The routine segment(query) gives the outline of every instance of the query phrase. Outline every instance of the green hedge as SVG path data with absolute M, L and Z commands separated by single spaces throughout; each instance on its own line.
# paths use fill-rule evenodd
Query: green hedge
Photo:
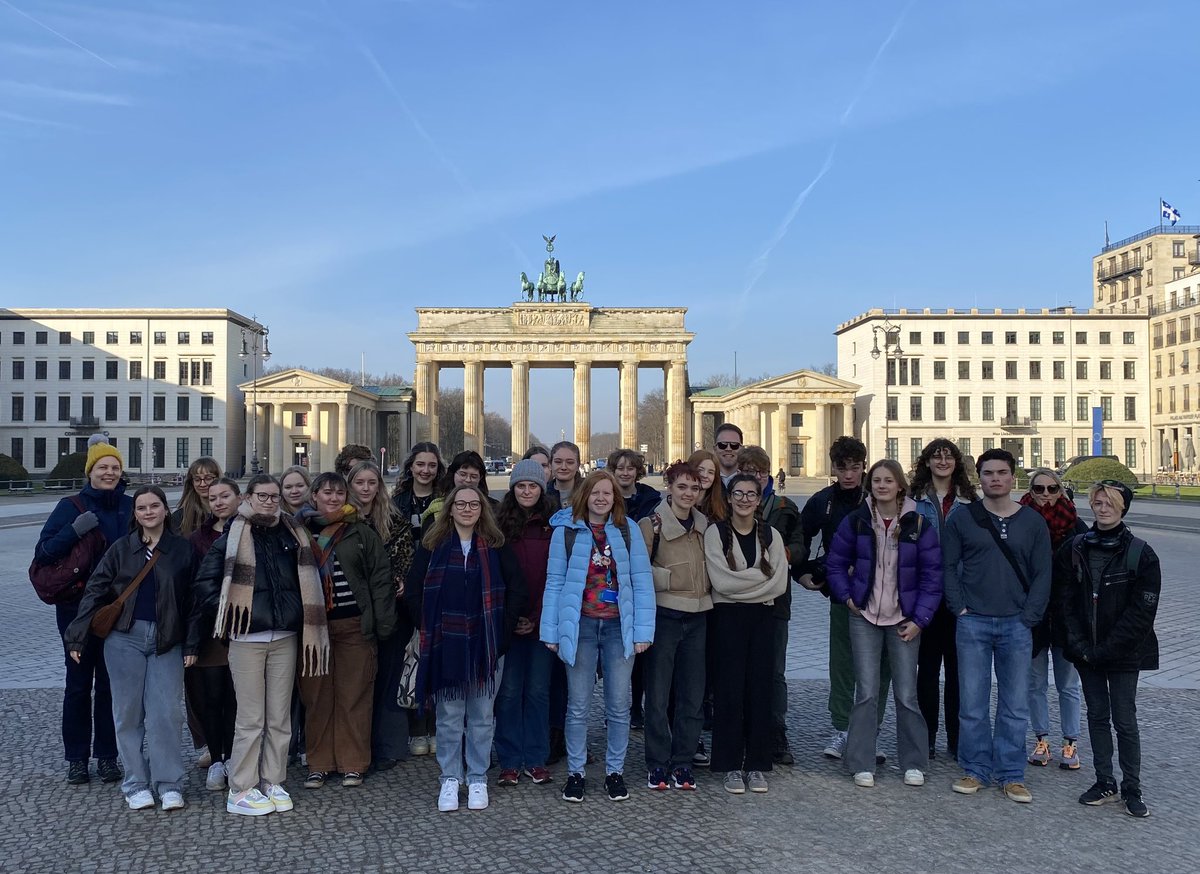
M 84 470 L 87 456 L 85 452 L 77 452 L 63 457 L 46 478 L 53 480 L 65 480 L 69 479 L 76 480 L 85 478 Z
M 1074 484 L 1077 493 L 1084 493 L 1089 485 L 1101 480 L 1110 479 L 1119 481 L 1135 489 L 1138 484 L 1137 476 L 1124 465 L 1119 462 L 1103 458 L 1096 458 L 1076 464 L 1067 471 L 1063 478 Z
M 29 473 L 23 466 L 10 456 L 0 453 L 0 481 L 24 481 L 29 479 Z

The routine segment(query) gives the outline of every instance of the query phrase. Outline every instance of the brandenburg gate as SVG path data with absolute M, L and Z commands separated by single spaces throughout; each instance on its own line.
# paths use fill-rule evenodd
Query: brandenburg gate
M 574 379 L 574 438 L 584 460 L 590 459 L 591 411 L 591 375 L 594 368 L 618 368 L 620 376 L 620 445 L 637 449 L 638 368 L 660 368 L 664 371 L 667 406 L 667 458 L 686 458 L 691 450 L 685 350 L 694 336 L 684 327 L 685 308 L 597 308 L 582 300 L 582 273 L 568 293 L 561 279 L 543 274 L 536 287 L 522 275 L 522 288 L 528 300 L 502 308 L 417 308 L 417 329 L 408 335 L 416 352 L 415 383 L 418 432 L 434 441 L 439 431 L 439 375 L 446 368 L 464 368 L 464 445 L 484 455 L 484 379 L 487 368 L 512 369 L 512 451 L 517 457 L 528 448 L 530 368 L 572 368 Z M 557 274 L 558 263 L 551 255 L 546 264 Z M 544 301 L 552 293 L 562 298 L 558 303 Z M 535 289 L 542 302 L 533 302 Z M 547 239 L 550 252 L 553 238 Z

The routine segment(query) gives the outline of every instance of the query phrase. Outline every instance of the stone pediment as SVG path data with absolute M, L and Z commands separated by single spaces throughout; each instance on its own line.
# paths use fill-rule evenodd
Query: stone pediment
M 257 381 L 257 393 L 260 400 L 266 402 L 271 395 L 280 396 L 291 396 L 299 399 L 315 396 L 323 396 L 327 398 L 332 394 L 346 400 L 353 396 L 358 396 L 370 406 L 378 399 L 376 395 L 366 391 L 361 387 L 299 368 L 298 367 L 260 377 Z M 255 388 L 255 382 L 251 380 L 239 384 L 239 388 L 246 394 L 250 394 Z
M 857 384 L 828 375 L 809 370 L 800 370 L 734 388 L 715 387 L 697 392 L 690 397 L 695 404 L 712 400 L 719 406 L 727 406 L 737 402 L 752 398 L 792 399 L 798 401 L 808 398 L 837 398 L 843 395 L 845 402 L 851 402 L 859 388 Z
M 857 384 L 828 375 L 809 370 L 801 370 L 768 379 L 743 387 L 747 389 L 762 390 L 778 390 L 799 389 L 822 392 L 857 391 L 859 387 Z

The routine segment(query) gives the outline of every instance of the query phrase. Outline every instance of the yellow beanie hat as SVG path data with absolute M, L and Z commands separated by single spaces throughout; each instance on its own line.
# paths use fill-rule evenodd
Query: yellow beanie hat
M 102 433 L 89 437 L 86 463 L 85 464 L 85 475 L 89 474 L 95 464 L 102 458 L 108 456 L 116 458 L 123 469 L 124 465 L 123 459 L 116 447 L 110 444 Z

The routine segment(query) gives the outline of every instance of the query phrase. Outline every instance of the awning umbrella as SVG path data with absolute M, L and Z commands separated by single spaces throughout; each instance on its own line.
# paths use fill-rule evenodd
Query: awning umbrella
M 1191 470 L 1195 466 L 1196 454 L 1192 436 L 1186 438 L 1184 449 L 1184 460 L 1187 469 Z
M 1174 466 L 1174 461 L 1172 445 L 1169 438 L 1164 438 L 1162 446 L 1162 450 L 1160 458 L 1160 467 L 1171 470 Z

